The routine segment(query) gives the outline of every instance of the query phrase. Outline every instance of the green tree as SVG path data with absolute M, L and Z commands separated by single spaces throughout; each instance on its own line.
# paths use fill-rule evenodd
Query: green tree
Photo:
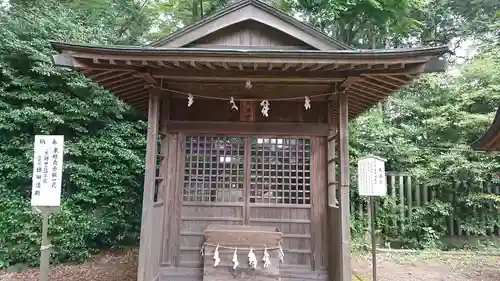
M 500 185 L 500 155 L 472 151 L 469 145 L 486 132 L 491 123 L 500 103 L 500 58 L 498 45 L 488 45 L 481 49 L 480 53 L 468 63 L 454 65 L 447 73 L 424 76 L 412 86 L 405 89 L 387 100 L 383 111 L 378 107 L 373 109 L 350 125 L 352 165 L 354 169 L 357 157 L 371 152 L 388 159 L 387 170 L 410 172 L 421 182 L 425 183 L 436 191 L 437 201 L 414 212 L 429 221 L 415 220 L 408 222 L 408 232 L 404 233 L 395 232 L 390 235 L 418 243 L 418 237 L 426 237 L 427 245 L 433 244 L 429 241 L 433 236 L 436 240 L 446 234 L 446 228 L 441 227 L 443 220 L 447 213 L 447 203 L 451 195 L 456 195 L 457 200 L 452 205 L 454 217 L 460 220 L 462 229 L 478 234 L 486 234 L 485 230 L 500 224 L 499 201 L 497 196 L 484 196 L 482 182 Z M 482 218 L 477 217 L 479 213 L 483 214 Z
M 419 28 L 420 22 L 411 16 L 412 12 L 421 10 L 424 5 L 423 1 L 417 1 L 407 0 L 403 1 L 393 0 L 358 0 L 354 1 L 336 0 L 332 1 L 328 0 L 317 1 L 307 0 L 299 0 L 295 6 L 296 11 L 302 14 L 307 21 L 334 37 L 350 45 L 365 48 L 382 48 L 399 44 L 395 43 L 407 38 L 411 33 Z
M 75 72 L 54 67 L 51 61 L 52 50 L 47 40 L 75 41 L 93 43 L 113 43 L 121 40 L 115 25 L 109 26 L 110 18 L 88 15 L 70 5 L 64 5 L 56 1 L 39 1 L 26 5 L 13 1 L 10 7 L 0 10 L 0 191 L 2 195 L 0 202 L 0 267 L 19 262 L 37 263 L 39 250 L 40 218 L 32 214 L 30 206 L 33 144 L 35 134 L 64 134 L 65 140 L 62 212 L 51 219 L 50 235 L 56 248 L 55 261 L 72 260 L 82 260 L 100 248 L 118 246 L 137 242 L 140 213 L 141 184 L 143 168 L 145 124 L 126 106 L 111 95 Z

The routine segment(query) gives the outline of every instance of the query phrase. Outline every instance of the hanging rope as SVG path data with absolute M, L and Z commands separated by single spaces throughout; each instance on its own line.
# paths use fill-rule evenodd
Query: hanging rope
M 304 106 L 305 110 L 311 109 L 311 102 L 310 98 L 315 97 L 329 96 L 334 93 L 324 93 L 326 94 L 321 94 L 309 96 L 296 97 L 276 98 L 256 99 L 242 98 L 237 100 L 242 101 L 260 101 L 260 106 L 262 107 L 261 112 L 263 116 L 268 117 L 270 108 L 270 101 L 282 101 L 297 100 L 304 99 Z M 207 99 L 220 100 L 228 100 L 228 98 L 224 97 L 209 96 L 199 95 L 193 95 L 193 94 L 171 89 L 159 87 L 154 85 L 150 85 L 150 87 L 160 90 L 187 96 L 188 100 L 187 106 L 190 107 L 194 104 L 194 97 L 198 97 Z M 239 109 L 236 104 L 235 99 L 232 95 L 229 99 L 229 103 L 231 107 L 231 110 L 235 110 L 238 111 Z
M 226 97 L 210 96 L 193 94 L 181 91 L 165 88 L 160 87 L 153 85 L 149 86 L 149 87 L 157 89 L 164 91 L 178 94 L 183 95 L 194 98 L 202 98 L 216 100 L 222 100 L 226 101 L 231 99 Z M 269 101 L 282 101 L 299 100 L 303 100 L 306 96 L 300 96 L 296 97 L 287 97 L 269 98 L 264 99 Z M 312 95 L 307 96 L 307 101 L 312 98 L 329 96 L 330 95 L 335 94 L 335 92 L 330 92 L 328 93 Z M 263 99 L 249 98 L 240 98 L 232 100 L 244 101 L 248 101 L 261 102 Z
M 248 256 L 248 262 L 249 266 L 255 269 L 257 267 L 258 261 L 255 252 L 258 251 L 264 251 L 262 260 L 264 269 L 271 265 L 271 259 L 268 250 L 278 250 L 278 260 L 283 263 L 284 259 L 284 254 L 281 243 L 274 247 L 254 248 L 243 248 L 223 246 L 205 243 L 200 250 L 201 256 L 204 256 L 206 251 L 204 248 L 208 246 L 215 247 L 213 258 L 214 262 L 213 266 L 217 267 L 221 261 L 220 256 L 219 249 L 223 249 L 234 250 L 232 260 L 233 265 L 233 269 L 235 269 L 239 266 L 238 255 L 238 250 L 242 251 L 249 251 Z
M 249 251 L 252 249 L 254 252 L 257 251 L 273 250 L 281 250 L 282 252 L 282 246 L 280 242 L 277 246 L 271 247 L 266 246 L 262 248 L 256 248 L 252 247 L 252 248 L 233 247 L 220 245 L 218 244 L 204 243 L 202 247 L 202 249 L 208 246 L 208 247 L 212 247 L 220 249 L 234 250 L 236 249 L 244 251 Z

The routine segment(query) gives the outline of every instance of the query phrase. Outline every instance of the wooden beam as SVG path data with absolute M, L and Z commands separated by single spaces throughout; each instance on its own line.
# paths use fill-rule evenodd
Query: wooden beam
M 341 89 L 345 89 L 349 88 L 349 86 L 356 82 L 359 78 L 360 77 L 347 77 L 344 81 L 340 86 Z
M 102 86 L 108 89 L 115 85 L 120 86 L 124 83 L 127 83 L 131 81 L 131 80 L 135 81 L 139 80 L 138 79 L 132 76 L 128 76 L 123 79 L 119 79 L 105 83 L 101 84 L 104 85 Z
M 159 177 L 162 179 L 159 183 L 157 198 L 157 201 L 165 203 L 163 217 L 161 225 L 160 241 L 156 241 L 158 252 L 157 260 L 162 263 L 172 264 L 171 251 L 168 238 L 171 230 L 172 218 L 174 216 L 173 207 L 175 204 L 175 183 L 172 182 L 172 178 L 175 173 L 170 171 L 175 171 L 175 164 L 176 158 L 174 154 L 175 149 L 170 148 L 172 141 L 171 136 L 168 136 L 167 131 L 167 124 L 169 119 L 170 101 L 170 95 L 161 95 L 160 116 L 160 124 L 159 133 L 161 134 L 160 143 L 160 150 L 158 154 L 158 158 L 160 162 Z
M 356 89 L 359 91 L 365 90 L 365 92 L 370 93 L 376 94 L 379 97 L 384 97 L 397 90 L 398 89 L 388 90 L 381 89 L 373 85 L 366 85 L 365 86 L 364 81 L 359 81 L 359 82 L 353 85 L 351 85 L 352 89 Z
M 157 82 L 150 73 L 144 72 L 142 73 L 141 73 L 134 75 L 134 77 L 141 78 L 145 80 L 148 84 L 157 85 Z
M 175 53 L 171 52 L 158 52 L 150 53 L 142 51 L 122 53 L 88 53 L 82 52 L 74 53 L 70 55 L 76 59 L 85 59 L 98 60 L 103 64 L 111 59 L 116 62 L 125 61 L 137 62 L 143 65 L 142 61 L 157 61 L 160 59 L 165 62 L 173 61 L 175 65 L 180 62 L 188 64 L 192 61 L 197 62 L 214 62 L 230 64 L 237 63 L 247 64 L 248 63 L 267 63 L 284 64 L 286 63 L 294 65 L 301 64 L 333 64 L 348 65 L 345 67 L 352 67 L 359 64 L 379 64 L 384 63 L 388 65 L 403 64 L 425 63 L 431 59 L 431 55 L 421 55 L 409 57 L 405 56 L 396 57 L 382 56 L 379 54 L 374 54 L 370 56 L 361 56 L 333 54 L 327 55 L 320 53 L 316 56 L 311 55 L 287 54 L 282 55 L 278 54 L 271 55 L 265 54 L 219 53 L 221 54 L 207 53 L 188 53 L 184 50 Z
M 104 89 L 105 88 L 111 92 L 118 91 L 122 90 L 124 88 L 128 88 L 133 87 L 139 85 L 143 85 L 144 87 L 144 83 L 142 80 L 134 79 L 133 81 L 125 82 L 125 81 L 117 85 L 114 82 L 115 86 L 112 86 L 104 85 Z
M 169 121 L 168 126 L 169 132 L 182 132 L 188 134 L 192 133 L 232 135 L 259 135 L 282 136 L 328 136 L 328 124 L 318 123 L 262 123 L 240 122 L 217 122 L 177 121 Z
M 80 68 L 85 66 L 79 62 L 72 57 L 71 55 L 67 54 L 56 54 L 52 56 L 52 60 L 54 65 L 59 67 L 74 68 Z
M 149 98 L 148 123 L 147 134 L 147 141 L 145 165 L 145 173 L 143 197 L 140 243 L 138 270 L 138 281 L 150 281 L 155 276 L 151 276 L 151 272 L 149 272 L 150 264 L 155 261 L 151 259 L 151 249 L 157 245 L 152 245 L 151 236 L 155 224 L 152 220 L 152 210 L 154 201 L 156 169 L 158 131 L 159 123 L 160 97 L 151 90 Z
M 104 71 L 97 73 L 93 75 L 89 76 L 89 79 L 94 80 L 98 77 L 107 75 L 111 73 L 116 72 L 116 70 L 111 69 L 113 70 Z
M 350 242 L 350 191 L 349 186 L 350 182 L 349 175 L 349 151 L 348 128 L 349 116 L 348 99 L 348 95 L 344 93 L 339 95 L 338 112 L 338 130 L 339 152 L 339 178 L 340 190 L 339 194 L 340 202 L 340 238 L 341 266 L 341 276 L 340 281 L 351 281 L 351 265 Z
M 400 88 L 406 84 L 406 82 L 402 84 L 399 82 L 397 82 L 389 78 L 390 76 L 377 76 L 376 78 L 372 78 L 376 81 L 382 81 L 382 82 L 395 88 Z M 371 78 L 368 76 L 366 76 L 366 78 Z
M 357 85 L 351 85 L 351 87 L 349 89 L 350 92 L 356 92 L 359 96 L 363 96 L 364 97 L 368 96 L 368 100 L 369 99 L 376 102 L 380 101 L 381 99 L 386 97 L 386 95 L 378 94 L 366 89 L 360 88 L 359 89 Z
M 328 187 L 327 185 L 328 169 L 326 165 L 327 159 L 327 138 L 323 137 L 310 137 L 311 145 L 310 161 L 311 169 L 311 205 L 311 229 L 313 256 L 313 270 L 317 272 L 324 268 L 328 268 L 328 249 L 327 244 L 330 239 L 326 240 L 325 237 L 330 237 L 328 234 L 328 221 L 327 217 L 328 209 Z
M 377 89 L 381 90 L 385 92 L 387 91 L 391 92 L 396 91 L 401 87 L 395 87 L 386 83 L 378 79 L 373 79 L 376 81 L 372 81 L 368 80 L 371 79 L 367 77 L 358 82 L 362 85 L 363 84 L 368 84 L 370 88 Z
M 341 241 L 339 226 L 341 225 L 339 204 L 338 197 L 338 193 L 339 187 L 336 167 L 339 161 L 336 148 L 338 144 L 338 110 L 339 94 L 331 97 L 328 102 L 328 114 L 329 136 L 327 140 L 328 146 L 327 156 L 328 162 L 326 164 L 328 168 L 328 174 L 327 178 L 328 182 L 328 237 L 331 237 L 328 242 L 328 268 L 329 280 L 341 280 Z
M 114 91 L 113 94 L 117 96 L 122 95 L 124 93 L 129 93 L 138 89 L 144 89 L 146 85 L 142 84 L 134 84 L 134 86 L 128 87 L 124 89 L 118 91 Z
M 274 61 L 270 58 L 262 58 L 257 61 L 249 60 L 241 57 L 235 58 L 234 62 L 228 62 L 221 58 L 217 58 L 210 60 L 196 60 L 190 58 L 177 58 L 171 61 L 171 63 L 181 69 L 176 69 L 176 76 L 190 76 L 194 77 L 205 76 L 208 72 L 212 77 L 229 76 L 238 77 L 251 75 L 272 76 L 277 77 L 284 76 L 283 72 L 294 65 L 308 63 L 301 59 L 296 59 L 290 62 L 282 61 Z M 425 71 L 427 62 L 424 57 L 406 63 L 404 69 L 351 69 L 356 62 L 347 61 L 343 64 L 337 60 L 329 63 L 318 61 L 312 61 L 308 64 L 326 65 L 319 71 L 309 71 L 305 69 L 302 71 L 293 71 L 295 74 L 287 73 L 286 77 L 303 77 L 312 78 L 316 77 L 323 78 L 345 78 L 346 76 L 375 75 L 393 75 L 402 74 L 421 73 Z M 92 58 L 81 56 L 75 59 L 66 54 L 67 59 L 59 59 L 61 65 L 78 69 L 84 69 L 101 70 L 105 71 L 113 69 L 117 70 L 143 72 L 145 69 L 150 68 L 152 77 L 165 75 L 165 70 L 170 68 L 147 67 L 142 64 L 94 64 Z M 186 68 L 181 66 L 180 62 L 184 62 L 189 65 L 193 61 L 204 64 L 217 63 L 222 65 L 226 70 L 230 70 L 229 63 L 255 63 L 279 65 L 284 66 L 280 69 L 264 70 L 245 69 L 228 73 L 227 71 L 221 70 L 198 69 L 190 67 Z M 379 65 L 384 62 L 374 60 L 373 64 Z M 371 64 L 364 59 L 360 64 Z M 137 62 L 141 62 L 144 60 L 140 55 Z M 154 61 L 157 62 L 159 58 L 154 56 Z M 164 62 L 170 62 L 165 60 L 161 57 Z M 328 65 L 336 67 L 328 67 Z
M 337 133 L 336 119 L 334 115 L 334 109 L 335 101 L 332 99 L 337 99 L 338 95 L 328 101 L 328 124 L 329 134 L 327 142 L 327 157 L 328 165 L 327 171 L 328 175 L 327 179 L 328 183 L 328 206 L 334 208 L 338 208 L 337 190 L 338 184 L 337 182 L 335 165 L 338 161 L 335 149 L 335 137 Z
M 409 66 L 404 69 L 396 71 L 387 69 L 377 70 L 351 70 L 339 71 L 335 70 L 329 71 L 310 71 L 306 70 L 300 71 L 288 71 L 283 69 L 289 65 L 285 64 L 281 70 L 276 69 L 266 70 L 251 70 L 235 71 L 217 70 L 177 69 L 174 72 L 157 69 L 151 70 L 151 75 L 156 78 L 163 78 L 182 81 L 190 80 L 207 81 L 225 81 L 238 80 L 255 79 L 272 81 L 275 80 L 281 81 L 294 80 L 304 81 L 308 80 L 315 81 L 336 81 L 338 82 L 343 81 L 347 77 L 358 77 L 362 75 L 399 75 L 411 73 L 421 73 L 426 65 Z
M 136 94 L 138 95 L 131 97 L 128 98 L 130 99 L 122 99 L 128 104 L 133 105 L 138 103 L 145 102 L 148 100 L 148 96 L 147 95 L 148 91 L 147 89 L 143 89 L 144 92 L 140 92 Z
M 107 81 L 119 78 L 130 74 L 133 71 L 125 71 L 123 72 L 115 74 L 117 75 L 110 76 L 103 78 L 100 79 L 98 78 L 94 80 L 93 81 L 97 83 L 102 84 L 106 81 Z
M 310 84 L 317 83 L 322 83 L 329 84 L 334 82 L 338 82 L 344 79 L 340 77 L 336 78 L 331 78 L 327 77 L 321 78 L 308 77 L 304 78 L 300 77 L 288 77 L 288 75 L 282 75 L 282 77 L 274 77 L 270 75 L 263 75 L 233 76 L 229 73 L 225 72 L 225 74 L 219 73 L 219 75 L 213 76 L 191 76 L 179 75 L 177 70 L 174 75 L 160 74 L 155 74 L 154 77 L 159 78 L 170 80 L 179 81 L 185 81 L 208 82 L 245 82 L 246 80 L 250 80 L 253 82 L 266 83 L 285 82 L 306 83 Z

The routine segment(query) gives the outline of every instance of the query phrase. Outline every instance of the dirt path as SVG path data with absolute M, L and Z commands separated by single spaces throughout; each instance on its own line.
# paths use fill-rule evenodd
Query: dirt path
M 447 281 L 451 280 L 456 281 L 500 281 L 500 257 L 469 255 L 445 254 L 440 253 L 410 254 L 385 254 L 377 254 L 377 281 L 397 281 L 401 280 L 410 281 Z M 352 262 L 353 270 L 353 275 L 361 277 L 361 280 L 372 280 L 372 274 L 371 259 L 368 254 L 354 257 Z
M 385 281 L 451 281 L 500 281 L 500 257 L 495 257 L 463 255 L 415 254 L 378 254 L 378 281 Z M 137 251 L 130 251 L 125 253 L 108 253 L 97 256 L 91 261 L 81 265 L 60 265 L 52 268 L 50 281 L 135 281 L 136 273 Z M 368 255 L 355 255 L 352 260 L 353 270 L 353 275 L 359 277 L 361 281 L 371 281 L 371 263 Z M 21 273 L 0 271 L 0 281 L 38 281 L 38 270 L 32 269 Z

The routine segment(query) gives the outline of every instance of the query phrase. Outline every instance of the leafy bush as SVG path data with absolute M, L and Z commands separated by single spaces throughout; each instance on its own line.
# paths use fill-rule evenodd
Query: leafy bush
M 420 207 L 413 208 L 412 219 L 407 221 L 403 232 L 402 237 L 411 247 L 424 249 L 427 248 L 436 248 L 440 247 L 442 238 L 447 235 L 447 218 L 450 214 L 452 204 L 443 202 L 436 200 L 428 202 Z
M 31 3 L 27 6 L 13 6 L 9 9 L 0 9 L 0 194 L 0 268 L 16 263 L 37 264 L 40 246 L 41 218 L 31 213 L 30 203 L 33 144 L 35 134 L 61 134 L 65 136 L 62 212 L 53 216 L 50 222 L 49 235 L 55 247 L 54 261 L 81 261 L 99 249 L 137 243 L 140 223 L 141 187 L 145 142 L 145 124 L 128 108 L 109 93 L 92 84 L 84 77 L 71 71 L 53 67 L 51 60 L 52 50 L 47 40 L 95 42 L 105 42 L 113 37 L 105 25 L 98 22 L 90 25 L 79 15 L 61 5 L 37 5 Z

